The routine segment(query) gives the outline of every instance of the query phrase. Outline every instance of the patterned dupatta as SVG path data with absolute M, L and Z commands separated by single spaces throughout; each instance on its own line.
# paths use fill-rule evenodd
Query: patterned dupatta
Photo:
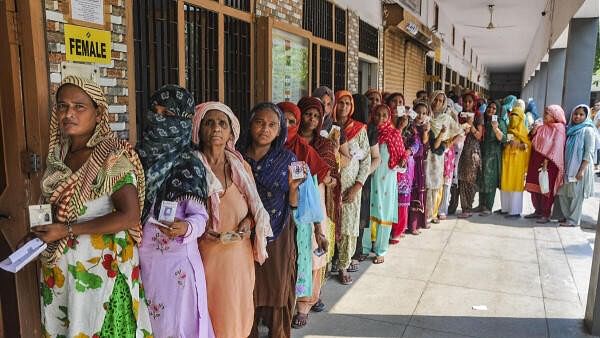
M 72 85 L 82 89 L 92 100 L 97 106 L 100 121 L 97 125 L 93 134 L 86 146 L 93 149 L 91 155 L 79 170 L 73 173 L 64 162 L 66 156 L 70 148 L 70 139 L 61 133 L 56 108 L 51 113 L 49 150 L 46 169 L 41 183 L 42 187 L 42 195 L 45 201 L 53 205 L 55 212 L 55 219 L 59 222 L 76 222 L 79 215 L 85 212 L 85 203 L 111 193 L 115 184 L 133 170 L 137 181 L 139 206 L 141 211 L 144 205 L 145 185 L 143 169 L 138 157 L 133 148 L 128 142 L 119 139 L 111 129 L 108 120 L 108 105 L 100 86 L 79 77 L 69 76 L 63 79 L 61 86 Z M 52 265 L 61 257 L 67 245 L 68 238 L 64 238 L 50 244 L 41 257 L 45 264 Z M 128 230 L 130 235 L 137 244 L 141 241 L 141 224 Z
M 141 220 L 145 221 L 148 216 L 152 215 L 157 219 L 162 201 L 179 201 L 189 199 L 204 205 L 207 196 L 206 170 L 200 159 L 194 155 L 191 146 L 192 119 L 194 112 L 194 100 L 191 94 L 185 89 L 176 85 L 165 85 L 153 94 L 145 118 L 145 125 L 142 135 L 142 140 L 137 149 L 146 174 L 146 198 Z M 175 116 L 162 116 L 155 113 L 153 108 L 158 105 L 164 107 Z M 153 204 L 154 208 L 150 210 Z
M 284 113 L 274 103 L 261 103 L 252 108 L 250 122 L 254 120 L 255 114 L 260 111 L 267 109 L 277 113 L 279 120 L 279 134 L 272 142 L 270 148 L 263 158 L 256 161 L 245 155 L 244 157 L 251 167 L 259 194 L 262 202 L 270 217 L 270 222 L 273 233 L 273 236 L 268 238 L 268 241 L 275 241 L 283 231 L 289 218 L 290 212 L 288 197 L 289 192 L 288 177 L 288 168 L 290 164 L 296 160 L 295 155 L 290 151 L 284 147 L 287 136 L 286 119 Z M 252 138 L 249 132 L 242 150 L 245 154 L 252 142 Z

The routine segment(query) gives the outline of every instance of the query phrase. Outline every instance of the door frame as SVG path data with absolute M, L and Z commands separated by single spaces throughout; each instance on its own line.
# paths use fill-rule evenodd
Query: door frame
M 9 215 L 10 219 L 0 219 L 0 234 L 12 251 L 18 243 L 29 231 L 27 219 L 27 205 L 37 203 L 40 195 L 40 183 L 43 172 L 43 163 L 47 153 L 49 116 L 48 79 L 48 68 L 44 11 L 43 2 L 36 0 L 0 0 L 0 53 L 4 62 L 0 63 L 0 94 L 3 105 L 1 119 L 3 131 L 4 163 L 7 180 L 6 189 L 0 193 L 0 213 Z M 3 277 L 14 280 L 14 286 L 8 286 L 9 291 L 16 292 L 16 303 L 2 304 L 3 312 L 13 311 L 19 322 L 3 322 L 4 332 L 17 332 L 22 337 L 41 337 L 38 272 L 38 265 L 30 264 L 17 274 Z M 37 154 L 42 161 L 40 169 L 36 172 L 28 172 L 27 153 Z

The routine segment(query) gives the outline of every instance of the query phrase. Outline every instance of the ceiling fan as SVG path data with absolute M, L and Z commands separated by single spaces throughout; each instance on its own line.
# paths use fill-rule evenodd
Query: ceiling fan
M 493 20 L 493 16 L 495 4 L 489 4 L 488 7 L 490 14 L 490 20 L 487 26 L 470 25 L 466 24 L 464 25 L 470 27 L 481 28 L 489 30 L 493 30 L 499 28 L 508 28 L 515 27 L 515 25 L 503 26 L 498 26 L 494 25 Z

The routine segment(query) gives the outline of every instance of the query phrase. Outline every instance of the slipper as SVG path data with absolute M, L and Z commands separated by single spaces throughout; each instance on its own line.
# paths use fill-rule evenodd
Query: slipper
M 479 216 L 486 217 L 491 215 L 492 213 L 491 211 L 487 210 L 484 211 L 479 214 Z
M 421 228 L 426 229 L 430 229 L 431 227 L 431 225 L 430 224 L 426 224 Z
M 394 245 L 398 244 L 401 241 L 398 239 L 390 239 L 389 242 L 389 244 Z
M 361 254 L 359 255 L 357 260 L 360 262 L 365 261 L 367 259 L 368 259 L 369 256 L 364 254 Z
M 441 220 L 446 220 L 447 218 L 447 216 L 445 215 L 438 215 L 438 219 Z
M 456 217 L 463 219 L 469 218 L 473 216 L 472 215 L 471 213 L 462 213 L 460 214 Z
M 433 219 L 432 218 L 431 223 L 435 224 L 439 224 L 440 222 L 440 220 L 438 219 Z
M 550 219 L 548 218 L 542 217 L 542 218 L 536 221 L 536 223 L 541 224 L 545 224 L 550 222 Z
M 346 272 L 355 272 L 359 271 L 359 266 L 360 264 L 357 260 L 356 262 L 352 261 L 350 265 L 346 270 L 348 271 Z
M 338 276 L 339 282 L 343 285 L 349 285 L 353 283 L 352 277 L 348 274 L 347 273 L 345 274 L 340 273 Z
M 307 325 L 308 319 L 308 314 L 304 314 L 298 313 L 293 317 L 292 326 L 291 324 L 292 328 L 297 329 L 303 328 L 303 327 Z
M 497 210 L 492 213 L 496 214 L 505 215 L 509 213 L 507 212 L 505 212 L 501 210 L 503 209 L 499 209 Z
M 536 219 L 541 217 L 540 215 L 536 213 L 534 213 L 524 216 L 525 219 Z
M 373 260 L 373 264 L 380 264 L 384 263 L 384 257 L 382 256 L 378 256 Z
M 311 308 L 311 311 L 318 313 L 324 311 L 325 309 L 325 305 L 320 298 Z
M 409 234 L 414 235 L 419 235 L 421 232 L 417 229 L 409 231 Z
M 520 214 L 516 214 L 512 215 L 508 214 L 509 215 L 505 215 L 505 218 L 509 219 L 512 218 L 520 218 L 521 216 Z
M 559 226 L 562 227 L 575 227 L 576 225 L 568 223 L 560 223 Z

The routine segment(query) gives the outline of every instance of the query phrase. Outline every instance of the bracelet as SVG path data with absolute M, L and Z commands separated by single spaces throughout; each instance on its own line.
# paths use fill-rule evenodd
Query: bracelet
M 187 223 L 188 227 L 187 232 L 186 230 L 186 234 L 184 234 L 183 238 L 185 238 L 189 237 L 192 233 L 192 226 L 191 222 L 190 222 L 186 220 L 185 222 Z
M 72 225 L 71 221 L 67 221 L 67 223 L 65 225 L 67 229 L 68 235 L 66 236 L 70 239 L 74 239 L 75 235 L 74 237 L 72 226 Z

